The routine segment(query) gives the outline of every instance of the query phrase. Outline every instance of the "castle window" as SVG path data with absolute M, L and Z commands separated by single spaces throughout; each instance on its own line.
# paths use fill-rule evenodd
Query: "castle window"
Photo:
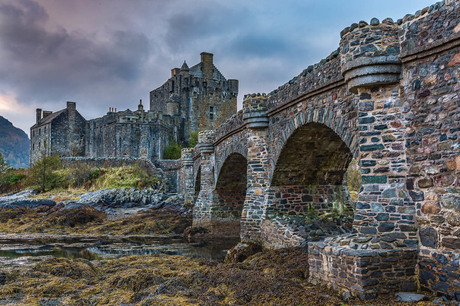
M 212 106 L 210 106 L 210 120 L 213 120 L 214 118 L 214 107 Z
M 39 130 L 39 136 L 41 136 L 41 127 Z

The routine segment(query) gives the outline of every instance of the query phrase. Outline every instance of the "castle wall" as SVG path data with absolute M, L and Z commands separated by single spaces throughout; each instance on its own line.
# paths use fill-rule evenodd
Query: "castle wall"
M 30 165 L 32 165 L 38 161 L 43 158 L 43 154 L 49 155 L 51 151 L 50 139 L 51 141 L 51 123 L 34 128 L 31 128 L 31 132 L 30 161 Z
M 86 127 L 87 141 L 86 152 L 86 156 L 97 157 L 144 158 L 154 160 L 160 158 L 164 149 L 167 145 L 173 132 L 170 126 L 165 121 L 169 120 L 168 117 L 154 118 L 150 112 L 144 113 L 135 112 L 127 114 L 122 112 L 119 113 L 109 113 L 103 117 L 87 121 Z
M 46 116 L 42 118 L 37 114 L 38 123 L 31 128 L 31 164 L 33 164 L 44 156 L 55 154 L 62 156 L 80 156 L 84 154 L 85 148 L 85 127 L 86 121 L 76 110 L 75 102 L 67 102 L 67 108 L 56 113 L 48 112 L 43 112 Z
M 202 53 L 202 61 L 198 64 L 190 68 L 183 66 L 181 69 L 177 68 L 173 69 L 171 78 L 160 87 L 150 92 L 150 110 L 157 112 L 161 112 L 172 117 L 180 118 L 180 120 L 176 120 L 174 124 L 178 133 L 176 139 L 183 145 L 188 144 L 189 136 L 192 131 L 201 131 L 216 128 L 224 122 L 236 112 L 238 88 L 238 80 L 226 80 L 213 64 L 212 59 L 212 54 Z

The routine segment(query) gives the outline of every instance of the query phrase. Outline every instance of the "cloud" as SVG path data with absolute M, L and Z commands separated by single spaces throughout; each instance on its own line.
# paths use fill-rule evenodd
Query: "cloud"
M 64 108 L 67 100 L 76 101 L 78 110 L 88 119 L 101 116 L 110 106 L 123 109 L 136 107 L 139 98 L 147 99 L 149 91 L 163 84 L 169 76 L 171 68 L 180 66 L 185 59 L 190 66 L 196 64 L 202 51 L 213 52 L 215 64 L 226 77 L 239 79 L 240 89 L 239 100 L 240 106 L 243 94 L 254 92 L 269 92 L 300 73 L 303 69 L 325 57 L 338 46 L 340 30 L 354 22 L 376 16 L 381 19 L 390 16 L 396 19 L 430 4 L 431 0 L 416 0 L 376 2 L 360 0 L 337 1 L 294 0 L 287 2 L 273 0 L 235 1 L 200 0 L 136 1 L 117 0 L 103 1 L 86 0 L 72 1 L 45 0 L 0 0 L 0 83 L 4 101 L 15 101 L 15 109 L 22 107 L 26 115 L 9 118 L 20 127 L 33 125 L 35 116 L 32 108 L 38 107 L 54 111 Z M 4 102 L 1 111 L 6 111 Z
M 151 52 L 149 39 L 142 33 L 125 30 L 116 30 L 103 34 L 108 36 L 101 39 L 95 34 L 72 32 L 60 27 L 49 27 L 49 17 L 44 8 L 29 0 L 21 0 L 12 4 L 1 4 L 0 9 L 0 44 L 2 60 L 5 64 L 0 67 L 0 81 L 17 90 L 19 99 L 25 101 L 61 100 L 76 92 L 82 91 L 91 91 L 101 85 L 106 88 L 111 84 L 129 83 L 134 82 L 143 74 L 144 68 L 143 64 Z

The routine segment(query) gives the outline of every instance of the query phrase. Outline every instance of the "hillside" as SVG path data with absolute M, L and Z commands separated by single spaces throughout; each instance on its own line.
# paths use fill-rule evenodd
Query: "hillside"
M 26 133 L 22 130 L 13 126 L 13 124 L 2 116 L 0 116 L 0 151 L 4 156 L 7 160 L 8 164 L 16 168 L 25 168 L 29 167 L 29 150 L 30 144 L 29 139 Z

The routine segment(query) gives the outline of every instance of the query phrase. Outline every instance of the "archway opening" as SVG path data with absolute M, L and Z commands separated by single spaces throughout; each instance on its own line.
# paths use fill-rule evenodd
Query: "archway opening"
M 223 224 L 221 230 L 227 232 L 226 236 L 239 237 L 240 231 L 240 220 L 246 195 L 247 183 L 247 160 L 242 154 L 234 153 L 227 157 L 220 170 L 216 185 L 214 199 L 213 219 Z
M 201 189 L 201 166 L 199 166 L 196 176 L 195 181 L 195 194 L 194 192 L 195 201 L 198 197 L 199 193 Z
M 286 242 L 286 228 L 291 231 L 290 236 L 295 237 L 290 240 L 291 245 L 297 245 L 302 243 L 306 240 L 318 240 L 327 235 L 340 234 L 351 229 L 353 217 L 353 205 L 349 196 L 346 179 L 346 174 L 349 164 L 352 159 L 352 153 L 348 147 L 336 133 L 324 124 L 316 123 L 308 123 L 298 128 L 287 140 L 278 158 L 271 182 L 268 217 L 272 222 L 269 226 L 273 235 L 280 235 L 280 231 L 273 230 L 273 223 L 277 223 L 274 228 L 283 228 L 283 237 L 278 237 L 282 241 Z

